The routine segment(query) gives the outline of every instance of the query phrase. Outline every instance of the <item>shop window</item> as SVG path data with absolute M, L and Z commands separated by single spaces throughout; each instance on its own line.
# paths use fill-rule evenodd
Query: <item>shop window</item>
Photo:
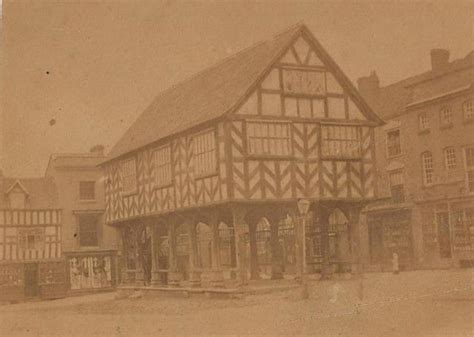
M 467 100 L 469 101 L 465 101 L 462 106 L 463 111 L 464 121 L 468 122 L 474 120 L 474 110 L 472 100 Z
M 157 149 L 153 153 L 154 164 L 155 182 L 155 186 L 160 187 L 165 186 L 171 184 L 172 180 L 171 154 L 171 150 L 169 145 Z
M 122 191 L 127 194 L 131 193 L 135 193 L 137 190 L 137 181 L 136 162 L 135 158 L 122 161 L 121 165 L 120 172 L 122 183 Z
M 441 126 L 444 127 L 451 126 L 453 122 L 453 115 L 451 110 L 450 107 L 443 107 L 440 111 L 440 116 Z
M 322 127 L 322 155 L 327 158 L 342 159 L 356 159 L 361 157 L 361 146 L 360 135 L 358 127 L 352 126 L 331 126 L 327 125 Z
M 82 214 L 78 216 L 79 228 L 79 243 L 81 247 L 94 247 L 98 246 L 98 223 L 96 215 L 88 214 Z
M 419 114 L 418 118 L 419 122 L 419 131 L 422 131 L 420 132 L 426 131 L 430 129 L 430 123 L 429 118 L 426 112 Z
M 388 157 L 393 157 L 401 154 L 401 146 L 400 131 L 401 130 L 397 129 L 396 130 L 392 130 L 387 132 L 387 153 Z
M 448 170 L 455 169 L 457 165 L 456 160 L 456 152 L 454 148 L 452 147 L 448 148 L 447 147 L 444 151 L 445 155 L 445 163 L 446 167 Z
M 474 235 L 474 228 L 473 217 L 474 209 L 461 209 L 451 212 L 451 223 L 453 230 L 453 248 L 456 250 L 469 250 L 474 249 L 474 241 L 472 240 Z
M 81 201 L 90 201 L 95 200 L 95 182 L 93 181 L 83 181 L 79 182 L 79 196 Z
M 474 192 L 474 147 L 470 147 L 465 149 L 465 161 L 467 180 L 467 188 L 470 193 Z
M 433 184 L 434 180 L 434 171 L 432 153 L 430 152 L 424 152 L 421 156 L 422 161 L 423 177 L 424 183 L 425 185 L 429 185 Z
M 194 171 L 197 177 L 205 175 L 212 174 L 216 173 L 217 169 L 216 150 L 216 141 L 215 134 L 214 130 L 209 130 L 198 134 L 193 137 L 194 155 Z
M 291 148 L 289 124 L 276 122 L 247 122 L 248 152 L 251 155 L 262 155 L 283 156 L 287 156 L 291 154 Z
M 390 173 L 390 187 L 391 191 L 392 199 L 395 203 L 400 203 L 405 201 L 404 190 L 404 181 L 403 172 L 399 171 L 400 172 L 396 172 Z

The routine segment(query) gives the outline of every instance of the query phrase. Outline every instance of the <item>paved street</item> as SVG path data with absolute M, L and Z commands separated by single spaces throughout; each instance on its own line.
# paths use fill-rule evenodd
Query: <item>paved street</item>
M 420 271 L 403 273 L 396 275 L 386 273 L 366 274 L 363 284 L 363 300 L 358 299 L 359 283 L 354 280 L 311 281 L 311 299 L 301 300 L 299 288 L 269 294 L 249 296 L 237 299 L 211 299 L 200 296 L 185 298 L 166 295 L 149 295 L 138 298 L 115 299 L 116 293 L 98 294 L 52 301 L 0 306 L 0 336 L 184 336 L 248 335 L 293 336 L 303 335 L 318 336 L 474 336 L 474 275 L 472 270 L 453 270 L 449 271 Z

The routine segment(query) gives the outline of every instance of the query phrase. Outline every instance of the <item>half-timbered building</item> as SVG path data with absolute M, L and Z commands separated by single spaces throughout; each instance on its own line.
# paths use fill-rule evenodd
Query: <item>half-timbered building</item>
M 0 301 L 15 301 L 33 297 L 52 298 L 64 296 L 66 287 L 65 270 L 62 258 L 61 237 L 61 211 L 57 206 L 57 191 L 54 182 L 47 178 L 8 178 L 0 176 Z
M 208 281 L 215 286 L 222 286 L 224 277 L 238 276 L 244 283 L 249 278 L 270 277 L 274 279 L 295 271 L 296 250 L 305 245 L 305 270 L 309 272 L 321 270 L 351 270 L 356 265 L 360 242 L 358 233 L 359 213 L 366 204 L 375 198 L 373 127 L 383 123 L 364 101 L 339 67 L 307 28 L 302 24 L 265 41 L 261 42 L 230 57 L 160 94 L 140 116 L 112 149 L 102 165 L 105 173 L 105 219 L 107 223 L 118 227 L 122 234 L 123 282 L 180 284 L 185 279 L 195 286 Z M 310 210 L 303 222 L 297 210 L 297 202 L 300 198 L 310 201 Z M 300 223 L 305 223 L 305 242 L 295 245 Z

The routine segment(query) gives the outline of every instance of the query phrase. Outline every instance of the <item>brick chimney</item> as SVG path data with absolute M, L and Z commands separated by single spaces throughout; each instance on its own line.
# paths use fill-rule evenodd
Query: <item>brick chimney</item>
M 90 149 L 90 153 L 91 153 L 97 156 L 98 157 L 103 157 L 104 155 L 104 146 L 102 145 L 95 145 Z
M 432 49 L 430 53 L 431 55 L 431 61 L 432 71 L 436 72 L 444 69 L 449 63 L 449 57 L 450 55 L 449 50 L 443 49 Z
M 379 92 L 380 86 L 379 79 L 375 71 L 372 71 L 369 76 L 359 78 L 357 82 L 358 84 L 358 89 L 363 98 L 367 100 L 370 105 L 375 104 L 377 100 Z

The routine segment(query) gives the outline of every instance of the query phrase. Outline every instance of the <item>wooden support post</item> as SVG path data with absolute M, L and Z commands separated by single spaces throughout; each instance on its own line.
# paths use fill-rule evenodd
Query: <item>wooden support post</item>
M 246 226 L 245 219 L 245 210 L 234 206 L 232 210 L 232 219 L 234 230 L 236 253 L 235 260 L 236 258 L 236 266 L 238 270 L 238 276 L 240 280 L 240 285 L 244 285 L 248 284 L 247 269 L 248 269 L 247 262 L 245 238 L 245 230 Z
M 144 285 L 145 276 L 144 275 L 143 260 L 145 237 L 144 229 L 145 231 L 144 224 L 138 224 L 135 229 L 136 233 L 135 252 L 136 260 L 135 281 L 135 285 L 140 286 Z
M 282 252 L 280 247 L 278 231 L 279 222 L 280 218 L 276 217 L 270 217 L 270 232 L 271 254 L 271 267 L 272 265 L 271 274 L 271 279 L 283 279 L 282 262 Z
M 220 244 L 219 229 L 218 227 L 219 223 L 216 219 L 212 219 L 211 227 L 212 231 L 212 274 L 211 285 L 214 287 L 224 287 L 224 281 L 223 272 L 221 264 L 220 251 Z
M 158 263 L 159 253 L 159 249 L 158 230 L 157 226 L 159 226 L 160 225 L 153 222 L 150 226 L 151 234 L 151 254 L 152 258 L 151 273 L 151 285 L 154 286 L 160 285 L 161 283 L 160 275 L 158 271 L 159 267 Z
M 257 223 L 256 221 L 252 221 L 248 224 L 249 230 L 250 255 L 250 279 L 252 280 L 256 280 L 260 279 L 259 266 L 258 259 L 257 238 L 256 234 L 257 230 Z
M 304 266 L 304 246 L 303 242 L 304 238 L 302 227 L 303 223 L 302 215 L 297 214 L 294 218 L 295 218 L 294 231 L 295 229 L 295 245 L 296 279 L 298 282 L 302 282 L 303 278 Z
M 178 270 L 177 251 L 177 241 L 176 224 L 173 222 L 168 223 L 168 234 L 169 254 L 168 285 L 175 287 L 179 286 L 182 278 L 181 272 Z
M 188 235 L 189 249 L 189 269 L 190 267 L 189 276 L 189 282 L 191 287 L 201 287 L 201 276 L 199 270 L 198 272 L 199 265 L 197 253 L 196 225 L 194 221 L 190 220 L 185 224 L 187 231 Z
M 363 269 L 362 256 L 361 254 L 362 250 L 360 246 L 361 242 L 360 233 L 360 214 L 362 207 L 358 205 L 347 208 L 347 213 L 351 230 L 351 241 L 352 263 L 352 272 L 357 278 L 359 282 L 358 285 L 358 296 L 361 301 L 363 298 Z
M 319 217 L 319 221 L 321 237 L 321 248 L 322 258 L 321 275 L 321 279 L 326 279 L 330 277 L 329 245 L 329 218 L 330 214 L 329 210 L 324 207 L 319 208 L 320 213 Z

